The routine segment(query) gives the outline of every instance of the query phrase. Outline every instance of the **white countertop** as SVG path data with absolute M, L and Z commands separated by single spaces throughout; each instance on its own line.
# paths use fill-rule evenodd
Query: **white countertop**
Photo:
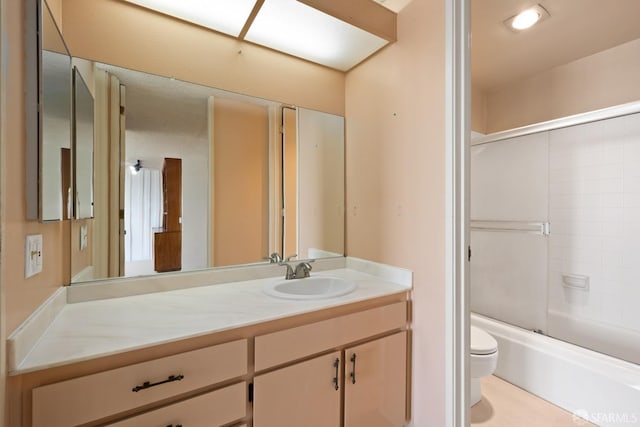
M 65 304 L 51 320 L 44 332 L 20 360 L 15 360 L 9 374 L 15 375 L 78 362 L 241 327 L 407 291 L 411 288 L 411 273 L 400 269 L 400 275 L 373 275 L 362 271 L 375 272 L 376 268 L 370 266 L 376 264 L 357 260 L 351 267 L 313 273 L 314 277 L 326 275 L 344 277 L 354 280 L 358 286 L 356 290 L 346 295 L 334 298 L 311 300 L 287 300 L 268 296 L 263 291 L 263 284 L 282 279 L 281 277 L 242 281 L 115 298 Z M 396 269 L 384 266 L 387 271 Z

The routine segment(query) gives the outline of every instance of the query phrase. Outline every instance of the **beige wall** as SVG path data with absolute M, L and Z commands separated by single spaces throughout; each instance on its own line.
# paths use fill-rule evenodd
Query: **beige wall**
M 6 103 L 12 107 L 6 110 L 6 122 L 2 124 L 6 135 L 3 148 L 4 152 L 2 179 L 6 183 L 3 197 L 3 223 L 2 278 L 6 301 L 6 331 L 11 332 L 23 321 L 57 288 L 63 283 L 63 271 L 68 263 L 68 251 L 64 251 L 63 222 L 56 222 L 43 224 L 36 221 L 26 221 L 25 167 L 24 64 L 23 58 L 24 42 L 24 2 L 10 1 L 6 3 L 2 24 L 3 42 L 10 47 L 2 52 L 7 56 L 8 69 L 2 71 L 9 84 L 6 85 Z M 24 254 L 25 236 L 31 234 L 43 234 L 43 272 L 28 279 L 24 279 Z
M 346 84 L 347 254 L 411 269 L 414 273 L 413 312 L 413 372 L 412 379 L 413 425 L 417 427 L 445 425 L 445 353 L 445 131 L 444 124 L 445 78 L 444 1 L 412 1 L 398 16 L 398 41 L 349 73 Z
M 62 0 L 45 0 L 46 4 L 47 4 L 56 23 L 59 29 L 63 28 L 62 27 Z
M 340 72 L 247 43 L 242 43 L 232 38 L 155 13 L 151 13 L 120 0 L 64 0 L 63 7 L 64 36 L 73 55 L 97 61 L 184 80 L 246 94 L 342 115 L 344 114 L 344 74 Z
M 213 243 L 213 266 L 235 265 L 255 262 L 269 255 L 269 170 L 269 117 L 267 108 L 228 99 L 216 98 L 214 102 L 213 115 L 213 198 L 212 208 Z
M 610 49 L 549 70 L 526 79 L 488 90 L 486 94 L 486 132 L 490 133 L 617 105 L 640 100 L 640 38 Z
M 482 133 L 486 133 L 486 116 L 487 112 L 486 107 L 486 95 L 484 91 L 476 87 L 472 87 L 471 100 L 471 130 L 477 132 Z

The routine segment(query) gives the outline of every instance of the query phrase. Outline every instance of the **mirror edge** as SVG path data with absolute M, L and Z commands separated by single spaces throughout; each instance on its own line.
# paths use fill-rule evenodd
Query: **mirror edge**
M 25 166 L 26 220 L 41 220 L 41 205 L 40 200 L 41 192 L 39 175 L 40 171 L 40 155 L 42 120 L 42 107 L 41 103 L 42 93 L 42 69 L 42 55 L 41 51 L 42 43 L 42 0 L 26 0 L 25 5 L 25 90 L 25 118 L 26 144 Z

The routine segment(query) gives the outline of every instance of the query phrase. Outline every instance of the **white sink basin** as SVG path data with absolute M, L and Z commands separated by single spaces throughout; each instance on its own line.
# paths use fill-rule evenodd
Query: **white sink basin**
M 265 293 L 276 298 L 303 300 L 330 298 L 344 295 L 349 293 L 356 289 L 357 285 L 354 281 L 344 278 L 329 276 L 314 276 L 301 279 L 280 280 L 268 283 L 263 288 Z

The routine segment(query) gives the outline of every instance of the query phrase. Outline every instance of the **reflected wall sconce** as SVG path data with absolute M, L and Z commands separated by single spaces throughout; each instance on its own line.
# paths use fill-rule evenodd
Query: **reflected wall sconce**
M 142 165 L 140 160 L 137 160 L 135 164 L 131 165 L 130 168 L 132 174 L 135 175 L 142 169 Z

